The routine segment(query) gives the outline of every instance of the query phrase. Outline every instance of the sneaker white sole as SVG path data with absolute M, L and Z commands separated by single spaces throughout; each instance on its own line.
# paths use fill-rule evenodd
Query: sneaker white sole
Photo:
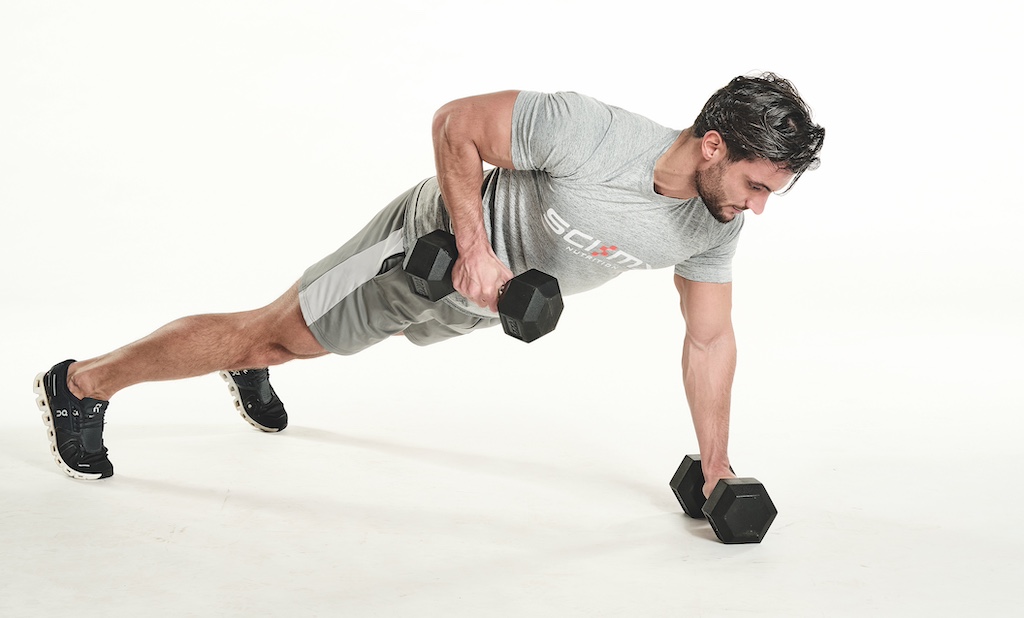
M 47 436 L 49 441 L 51 453 L 58 466 L 70 477 L 82 480 L 100 480 L 102 476 L 98 473 L 91 474 L 78 471 L 68 466 L 59 455 L 56 433 L 53 417 L 46 394 L 44 379 L 46 372 L 40 372 L 34 380 L 33 391 L 37 394 L 36 403 L 42 414 L 42 419 L 47 428 Z
M 248 415 L 242 402 L 238 388 L 230 376 L 227 371 L 220 371 L 219 375 L 227 384 L 233 399 L 235 408 L 239 412 L 240 416 L 256 429 L 268 433 L 275 433 L 281 431 L 277 429 L 266 427 L 258 423 Z

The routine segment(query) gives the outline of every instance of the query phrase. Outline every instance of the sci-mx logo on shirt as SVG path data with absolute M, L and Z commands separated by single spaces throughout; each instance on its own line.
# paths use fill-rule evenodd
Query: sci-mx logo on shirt
M 576 255 L 598 263 L 607 268 L 626 268 L 630 269 L 641 268 L 651 269 L 651 266 L 638 258 L 621 250 L 615 245 L 589 235 L 571 225 L 553 209 L 549 208 L 544 215 L 544 221 L 553 232 L 561 237 L 568 245 L 567 250 L 571 251 Z

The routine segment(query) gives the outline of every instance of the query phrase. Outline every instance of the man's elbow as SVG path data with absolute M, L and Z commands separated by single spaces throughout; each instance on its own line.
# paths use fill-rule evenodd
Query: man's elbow
M 449 124 L 452 114 L 454 101 L 444 105 L 434 112 L 432 123 L 432 133 L 435 144 L 445 137 L 448 131 Z

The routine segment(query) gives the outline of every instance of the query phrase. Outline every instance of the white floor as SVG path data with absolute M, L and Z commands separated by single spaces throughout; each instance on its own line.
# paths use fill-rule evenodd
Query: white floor
M 638 2 L 626 14 L 574 10 L 569 2 L 497 4 L 382 2 L 352 10 L 341 3 L 5 3 L 0 10 L 0 289 L 4 289 L 0 389 L 5 401 L 0 446 L 0 614 L 7 616 L 706 616 L 1019 616 L 1024 547 L 1021 440 L 1024 429 L 1024 267 L 1020 145 L 1018 17 L 1002 3 L 974 3 L 963 11 L 914 11 L 892 3 L 823 15 L 818 2 L 769 15 L 763 5 Z M 31 390 L 32 376 L 62 359 L 103 353 L 183 314 L 247 309 L 269 301 L 392 198 L 431 172 L 429 116 L 446 99 L 504 88 L 578 89 L 682 129 L 714 88 L 751 69 L 771 69 L 795 80 L 828 130 L 823 165 L 747 224 L 736 263 L 735 320 L 740 346 L 730 450 L 737 472 L 763 480 L 780 513 L 763 544 L 727 547 L 679 510 L 667 483 L 682 457 L 696 447 L 682 395 L 678 366 L 682 327 L 669 271 L 631 274 L 591 293 L 570 297 L 557 332 L 528 346 L 492 331 L 424 350 L 394 339 L 362 354 L 289 364 L 272 371 L 292 424 L 282 435 L 261 435 L 238 418 L 218 377 L 136 386 L 113 398 L 105 436 L 117 474 L 97 484 L 69 480 L 53 464 Z M 469 7 L 477 25 L 450 26 Z
M 427 350 L 396 339 L 356 358 L 330 358 L 282 366 L 272 376 L 291 412 L 292 425 L 280 435 L 260 434 L 234 415 L 224 384 L 216 377 L 135 387 L 114 399 L 106 433 L 116 477 L 92 484 L 64 478 L 50 459 L 41 424 L 31 410 L 28 369 L 8 360 L 3 374 L 23 373 L 18 408 L 2 437 L 3 615 L 35 617 L 81 607 L 80 615 L 622 616 L 895 616 L 1014 615 L 1024 536 L 1017 524 L 1024 502 L 1017 490 L 1020 397 L 998 369 L 975 369 L 1001 383 L 980 397 L 972 385 L 981 375 L 943 371 L 947 359 L 919 355 L 901 377 L 868 367 L 843 370 L 841 356 L 869 359 L 865 342 L 789 347 L 784 365 L 740 372 L 732 448 L 737 469 L 764 481 L 781 513 L 761 545 L 725 546 L 706 527 L 683 516 L 666 484 L 679 460 L 694 444 L 670 368 L 676 344 L 657 345 L 653 325 L 602 338 L 616 360 L 578 348 L 580 328 L 570 322 L 530 347 L 493 332 Z M 464 388 L 455 396 L 441 384 L 457 374 Z M 999 354 L 995 342 L 969 349 L 978 355 Z M 766 352 L 750 350 L 748 367 Z M 889 353 L 910 353 L 908 342 Z

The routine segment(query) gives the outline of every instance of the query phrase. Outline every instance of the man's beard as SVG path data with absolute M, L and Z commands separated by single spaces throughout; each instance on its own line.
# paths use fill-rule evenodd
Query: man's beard
M 720 161 L 706 170 L 698 170 L 695 175 L 695 183 L 698 195 L 704 203 L 710 214 L 718 221 L 722 223 L 729 223 L 735 216 L 727 216 L 725 211 L 732 208 L 725 204 L 726 198 L 723 187 L 723 180 L 725 168 L 724 161 Z

